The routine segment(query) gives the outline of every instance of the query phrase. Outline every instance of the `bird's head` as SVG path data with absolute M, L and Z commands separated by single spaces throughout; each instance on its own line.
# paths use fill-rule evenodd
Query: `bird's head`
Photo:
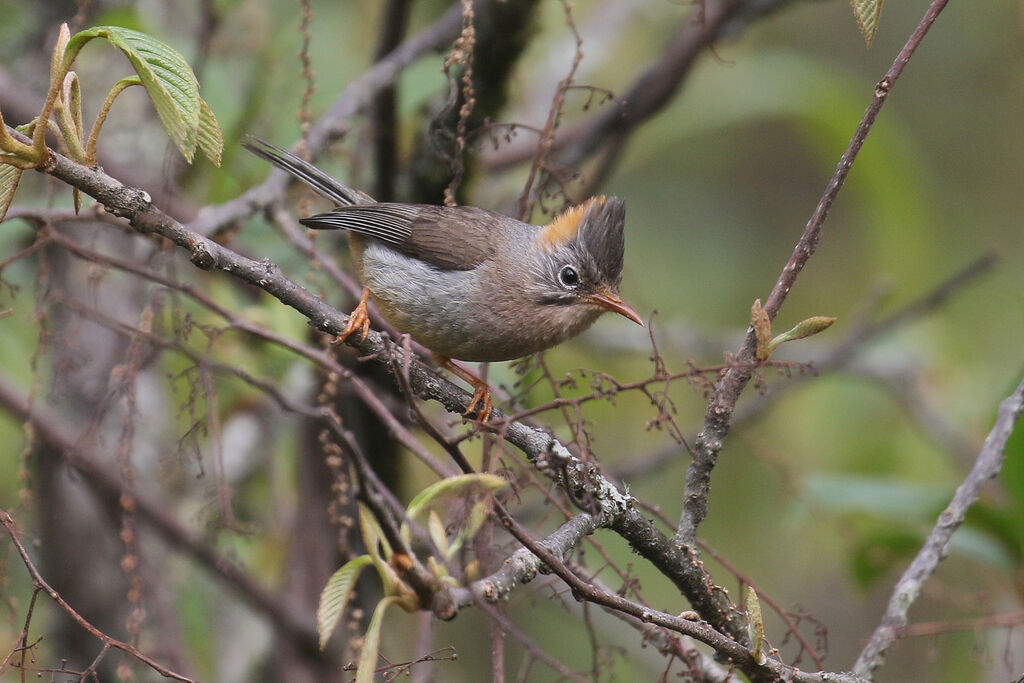
M 615 197 L 595 196 L 581 204 L 566 210 L 540 231 L 537 237 L 540 257 L 534 267 L 534 275 L 540 286 L 539 293 L 542 303 L 551 305 L 584 306 L 615 312 L 641 325 L 643 321 L 635 309 L 621 299 L 617 291 L 622 278 L 624 246 L 625 202 Z

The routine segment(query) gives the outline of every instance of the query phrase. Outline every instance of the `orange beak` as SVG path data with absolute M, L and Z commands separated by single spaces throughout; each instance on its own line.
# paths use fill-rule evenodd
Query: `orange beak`
M 603 290 L 585 297 L 593 303 L 608 310 L 619 314 L 644 327 L 644 323 L 639 313 L 631 306 L 622 300 L 615 291 L 608 290 Z

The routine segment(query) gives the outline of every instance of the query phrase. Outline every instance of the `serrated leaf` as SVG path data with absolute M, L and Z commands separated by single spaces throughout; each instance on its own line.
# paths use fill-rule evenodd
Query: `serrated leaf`
M 217 119 L 212 109 L 206 101 L 200 98 L 200 112 L 198 132 L 198 147 L 210 162 L 219 167 L 221 164 L 223 148 L 223 139 L 222 132 Z
M 878 27 L 883 0 L 851 0 L 851 5 L 860 30 L 866 42 L 867 48 L 871 46 Z
M 321 593 L 317 614 L 317 627 L 319 638 L 319 648 L 323 650 L 334 631 L 345 609 L 353 586 L 363 568 L 372 562 L 372 558 L 368 555 L 361 555 L 348 562 L 332 575 Z
M 398 597 L 390 596 L 382 599 L 376 606 L 366 633 L 362 650 L 357 667 L 355 683 L 373 683 L 379 651 L 381 633 L 384 613 L 389 606 L 400 600 Z
M 85 42 L 97 37 L 104 38 L 124 53 L 131 63 L 152 101 L 159 117 L 172 140 L 186 159 L 191 163 L 198 142 L 201 108 L 198 83 L 191 68 L 180 53 L 164 43 L 141 32 L 115 26 L 100 26 L 81 31 L 70 40 L 65 51 L 66 58 L 77 53 Z
M 23 170 L 8 164 L 0 163 L 0 222 L 4 219 L 6 212 L 10 206 L 19 183 Z
M 422 491 L 411 501 L 407 509 L 407 516 L 411 519 L 418 518 L 432 502 L 445 496 L 460 494 L 469 488 L 478 487 L 488 491 L 500 489 L 508 484 L 507 480 L 494 474 L 484 473 L 474 473 L 472 474 L 464 474 L 446 478 L 433 484 Z

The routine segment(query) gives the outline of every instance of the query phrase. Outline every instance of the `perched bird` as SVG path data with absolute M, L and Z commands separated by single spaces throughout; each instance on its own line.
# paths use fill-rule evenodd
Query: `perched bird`
M 466 412 L 486 423 L 492 408 L 489 384 L 456 364 L 451 359 L 476 362 L 512 360 L 550 348 L 584 331 L 605 311 L 614 311 L 643 326 L 638 312 L 622 300 L 617 291 L 623 269 L 625 202 L 615 197 L 595 196 L 561 214 L 547 226 L 537 226 L 477 207 L 378 203 L 364 193 L 347 187 L 312 164 L 283 149 L 252 137 L 243 142 L 247 149 L 294 176 L 336 205 L 334 210 L 299 220 L 312 229 L 340 229 L 348 231 L 354 264 L 365 290 L 340 339 L 361 328 L 364 338 L 370 326 L 365 304 L 372 293 L 384 318 L 432 351 L 436 362 L 474 386 L 474 396 Z

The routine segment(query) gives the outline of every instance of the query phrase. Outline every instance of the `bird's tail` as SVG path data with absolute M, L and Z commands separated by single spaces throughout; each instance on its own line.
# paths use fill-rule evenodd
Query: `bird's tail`
M 340 206 L 372 204 L 377 202 L 367 194 L 344 185 L 311 163 L 284 149 L 253 136 L 246 136 L 242 143 L 245 148 L 302 181 L 317 193 Z

